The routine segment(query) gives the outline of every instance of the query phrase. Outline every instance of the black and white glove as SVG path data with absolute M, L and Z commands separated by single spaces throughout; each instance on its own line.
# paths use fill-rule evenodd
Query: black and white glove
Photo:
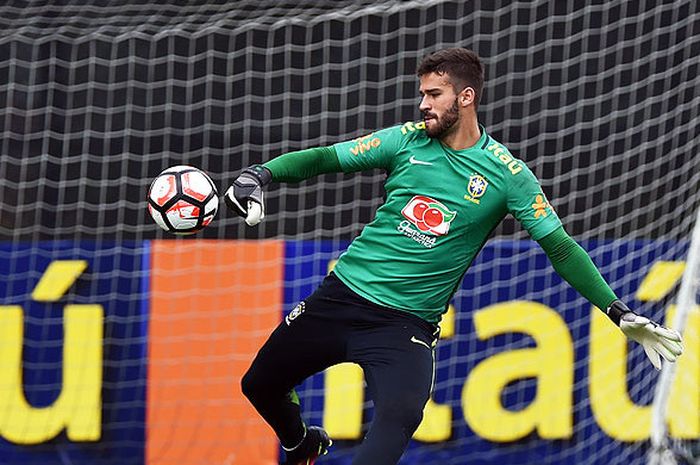
M 254 165 L 243 170 L 224 195 L 226 206 L 238 215 L 245 218 L 245 222 L 250 226 L 256 226 L 264 217 L 264 210 L 263 187 L 271 181 L 272 175 L 270 171 L 265 167 L 261 165 Z
M 682 336 L 675 330 L 667 328 L 631 311 L 622 301 L 616 300 L 605 310 L 608 315 L 620 328 L 627 337 L 641 344 L 646 354 L 656 369 L 661 370 L 660 356 L 669 362 L 673 362 L 683 353 Z

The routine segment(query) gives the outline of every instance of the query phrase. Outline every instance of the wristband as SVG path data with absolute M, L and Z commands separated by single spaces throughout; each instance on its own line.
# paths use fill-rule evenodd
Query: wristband
M 264 186 L 271 182 L 272 178 L 272 174 L 269 169 L 262 165 L 253 165 L 243 170 L 241 174 L 245 173 L 252 175 L 256 179 L 257 179 L 260 185 Z
M 623 314 L 627 313 L 632 311 L 620 300 L 615 300 L 606 308 L 605 312 L 610 319 L 619 327 L 620 325 L 620 320 Z

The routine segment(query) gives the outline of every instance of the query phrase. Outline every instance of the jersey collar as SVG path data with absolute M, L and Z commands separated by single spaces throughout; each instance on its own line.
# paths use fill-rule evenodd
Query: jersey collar
M 478 150 L 483 150 L 488 143 L 489 137 L 483 125 L 479 124 L 480 133 L 480 137 L 474 145 L 470 147 L 460 150 L 456 150 L 444 144 L 438 138 L 438 141 L 442 147 L 450 152 L 460 154 L 458 153 L 462 153 L 477 149 Z

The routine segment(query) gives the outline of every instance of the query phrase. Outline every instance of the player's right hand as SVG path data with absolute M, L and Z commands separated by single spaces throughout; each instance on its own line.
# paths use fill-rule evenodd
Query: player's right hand
M 254 165 L 243 170 L 224 195 L 224 200 L 228 208 L 235 212 L 238 215 L 245 218 L 245 222 L 250 226 L 256 226 L 264 217 L 264 210 L 263 187 L 271 181 L 272 175 L 270 171 L 265 167 L 261 165 Z

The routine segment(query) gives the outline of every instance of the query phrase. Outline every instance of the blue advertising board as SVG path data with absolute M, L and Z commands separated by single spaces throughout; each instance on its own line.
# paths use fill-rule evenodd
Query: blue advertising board
M 535 242 L 494 240 L 487 244 L 471 266 L 441 323 L 443 332 L 436 350 L 436 382 L 422 422 L 401 462 L 405 465 L 445 463 L 460 464 L 643 464 L 648 447 L 651 402 L 658 377 L 639 346 L 627 344 L 617 328 L 558 276 Z M 147 464 L 147 388 L 149 381 L 149 314 L 152 310 L 151 242 L 53 242 L 0 244 L 0 373 L 4 395 L 0 399 L 0 464 Z M 666 318 L 688 244 L 663 241 L 616 241 L 583 244 L 621 299 L 658 322 Z M 348 465 L 372 419 L 372 402 L 364 391 L 361 371 L 336 366 L 305 381 L 298 389 L 306 422 L 324 426 L 335 440 L 332 452 L 318 461 L 319 465 Z M 334 241 L 285 241 L 283 262 L 276 257 L 269 262 L 284 266 L 283 316 L 317 287 L 349 243 Z M 695 313 L 686 327 L 686 352 L 677 365 L 684 376 L 671 395 L 669 425 L 672 437 L 696 439 L 700 436 L 700 386 L 699 351 L 700 318 Z M 236 451 L 235 445 L 216 444 L 218 452 Z M 231 390 L 231 402 L 246 402 Z M 232 375 L 226 382 L 236 386 L 240 381 Z M 183 386 L 192 379 L 171 380 Z

